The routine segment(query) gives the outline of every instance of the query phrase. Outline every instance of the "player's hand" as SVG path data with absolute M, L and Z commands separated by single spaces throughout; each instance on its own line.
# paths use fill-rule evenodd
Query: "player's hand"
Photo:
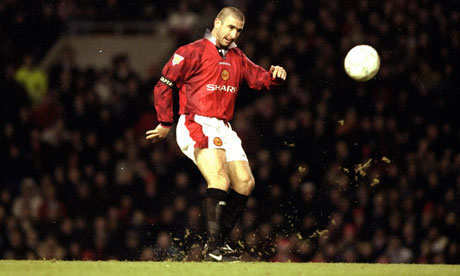
M 170 128 L 162 127 L 160 123 L 154 130 L 150 130 L 146 132 L 146 139 L 148 140 L 152 140 L 153 144 L 162 140 L 166 137 L 170 130 Z
M 270 68 L 270 73 L 271 73 L 273 78 L 276 78 L 284 80 L 286 79 L 287 74 L 284 68 L 280 66 L 276 66 L 272 65 Z

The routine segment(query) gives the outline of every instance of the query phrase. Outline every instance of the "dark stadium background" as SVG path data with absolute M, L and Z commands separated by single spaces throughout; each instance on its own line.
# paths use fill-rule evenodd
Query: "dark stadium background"
M 1 102 L 0 127 L 0 259 L 126 260 L 200 260 L 203 235 L 199 213 L 205 184 L 196 167 L 178 151 L 173 132 L 163 143 L 153 145 L 145 140 L 143 132 L 156 126 L 152 90 L 159 77 L 162 66 L 151 66 L 149 70 L 137 71 L 135 64 L 142 61 L 123 51 L 105 58 L 106 66 L 78 66 L 83 59 L 70 43 L 51 64 L 44 65 L 54 45 L 66 35 L 101 35 L 109 39 L 125 34 L 148 35 L 164 32 L 173 43 L 168 56 L 179 46 L 201 37 L 221 7 L 234 4 L 246 13 L 246 25 L 238 44 L 252 60 L 267 69 L 271 63 L 284 66 L 289 74 L 286 84 L 272 93 L 258 93 L 245 87 L 240 91 L 233 126 L 241 136 L 255 175 L 256 187 L 243 219 L 232 234 L 234 243 L 243 246 L 243 259 L 249 261 L 427 263 L 460 263 L 460 205 L 459 90 L 460 8 L 457 1 L 398 0 L 382 1 L 249 1 L 209 1 L 47 0 L 2 0 L 0 4 L 0 88 Z M 345 75 L 342 64 L 346 52 L 357 44 L 370 44 L 380 53 L 382 65 L 377 77 L 366 83 L 355 83 Z

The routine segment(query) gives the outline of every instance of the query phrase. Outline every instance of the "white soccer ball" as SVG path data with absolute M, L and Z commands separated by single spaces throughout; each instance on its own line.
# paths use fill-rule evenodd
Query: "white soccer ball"
M 376 50 L 372 47 L 368 45 L 357 45 L 350 50 L 347 54 L 344 61 L 344 68 L 348 76 L 354 80 L 362 82 L 367 81 L 374 77 L 377 73 L 380 67 L 380 59 L 378 54 Z

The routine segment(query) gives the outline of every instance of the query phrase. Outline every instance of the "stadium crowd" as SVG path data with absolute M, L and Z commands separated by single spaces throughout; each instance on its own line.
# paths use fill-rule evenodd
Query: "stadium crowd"
M 460 263 L 460 169 L 459 92 L 460 6 L 454 1 L 403 0 L 385 1 L 222 1 L 214 6 L 206 1 L 172 1 L 162 10 L 162 1 L 141 5 L 140 1 L 52 1 L 42 0 L 33 8 L 28 1 L 9 0 L 0 2 L 1 34 L 5 39 L 1 46 L 1 110 L 0 257 L 4 259 L 129 260 L 200 260 L 203 234 L 200 202 L 207 186 L 191 162 L 178 150 L 173 133 L 161 144 L 153 145 L 144 138 L 145 131 L 156 125 L 152 90 L 159 77 L 159 72 L 144 80 L 130 66 L 130 58 L 122 54 L 113 58 L 112 67 L 101 70 L 78 68 L 71 48 L 66 49 L 57 63 L 47 72 L 35 65 L 72 18 L 134 19 L 141 15 L 146 20 L 156 16 L 173 26 L 175 4 L 192 18 L 190 28 L 180 30 L 179 34 L 197 38 L 194 27 L 228 3 L 240 5 L 247 15 L 245 29 L 238 44 L 251 59 L 266 68 L 271 64 L 283 64 L 289 75 L 286 85 L 272 93 L 257 93 L 244 86 L 240 93 L 232 126 L 241 135 L 257 184 L 243 218 L 231 235 L 246 261 L 425 263 Z M 353 82 L 344 73 L 342 63 L 344 55 L 354 44 L 372 44 L 380 53 L 382 66 L 376 78 L 366 83 Z M 126 4 L 136 7 L 133 14 Z

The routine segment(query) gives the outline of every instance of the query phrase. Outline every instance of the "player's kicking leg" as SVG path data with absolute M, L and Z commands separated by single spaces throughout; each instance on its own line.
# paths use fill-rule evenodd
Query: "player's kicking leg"
M 195 148 L 195 159 L 198 167 L 206 181 L 208 186 L 205 197 L 203 201 L 203 214 L 205 219 L 208 236 L 206 244 L 204 260 L 208 261 L 237 261 L 237 258 L 225 250 L 222 240 L 221 227 L 223 211 L 225 207 L 230 181 L 225 168 L 226 160 L 225 150 L 221 149 L 203 149 Z
M 254 178 L 250 168 L 249 162 L 246 160 L 235 160 L 237 161 L 228 162 L 226 167 L 231 183 L 231 188 L 227 198 L 227 204 L 224 210 L 221 226 L 222 230 L 221 229 L 224 244 L 227 251 L 233 250 L 229 245 L 229 236 L 237 221 L 242 217 L 249 197 L 255 185 Z

